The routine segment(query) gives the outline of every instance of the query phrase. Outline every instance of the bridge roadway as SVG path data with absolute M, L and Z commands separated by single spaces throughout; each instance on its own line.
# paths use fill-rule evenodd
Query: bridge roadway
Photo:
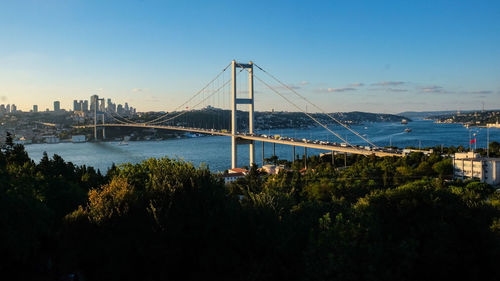
M 396 152 L 385 151 L 381 149 L 377 150 L 367 150 L 362 148 L 352 147 L 344 147 L 339 145 L 323 144 L 283 139 L 278 139 L 271 137 L 266 137 L 255 135 L 238 134 L 237 137 L 241 140 L 248 140 L 266 142 L 294 146 L 311 148 L 335 152 L 368 155 L 374 154 L 380 157 L 392 156 L 401 157 L 405 156 L 400 151 Z M 136 123 L 137 124 L 97 124 L 97 127 L 126 127 L 149 128 L 169 130 L 191 132 L 196 133 L 225 136 L 232 136 L 231 132 L 226 132 L 218 130 L 186 127 L 158 125 L 152 125 Z M 95 125 L 86 125 L 84 126 L 75 126 L 75 128 L 93 128 Z

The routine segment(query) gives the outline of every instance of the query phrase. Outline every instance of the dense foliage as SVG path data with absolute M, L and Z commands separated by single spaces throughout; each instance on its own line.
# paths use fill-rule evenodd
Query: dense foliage
M 496 263 L 500 258 L 500 194 L 488 185 L 473 181 L 451 181 L 451 161 L 436 154 L 426 156 L 416 153 L 404 158 L 383 158 L 356 156 L 333 159 L 312 157 L 307 160 L 308 170 L 301 172 L 297 170 L 267 176 L 253 166 L 248 176 L 228 186 L 205 167 L 196 168 L 192 164 L 166 158 L 148 160 L 138 164 L 127 164 L 110 168 L 105 177 L 91 168 L 74 166 L 55 155 L 51 160 L 45 155 L 38 165 L 30 160 L 22 147 L 7 141 L 0 154 L 0 248 L 2 252 L 0 274 L 19 280 L 56 280 L 69 274 L 88 280 L 450 280 L 493 280 L 499 274 Z M 292 164 L 297 168 L 304 164 L 302 159 Z

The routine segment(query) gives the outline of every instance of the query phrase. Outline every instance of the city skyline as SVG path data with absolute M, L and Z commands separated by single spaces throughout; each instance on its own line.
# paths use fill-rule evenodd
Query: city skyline
M 86 97 L 95 94 L 118 101 L 129 100 L 140 111 L 170 111 L 200 89 L 231 60 L 253 61 L 269 70 L 311 100 L 322 105 L 328 111 L 359 111 L 394 113 L 405 111 L 452 110 L 489 109 L 500 109 L 500 56 L 498 31 L 500 27 L 500 4 L 493 1 L 421 1 L 414 3 L 387 0 L 385 5 L 365 1 L 354 3 L 313 1 L 306 4 L 298 1 L 256 2 L 251 5 L 222 1 L 208 4 L 200 1 L 187 3 L 147 1 L 18 1 L 3 4 L 0 13 L 0 104 L 17 104 L 18 110 L 29 111 L 36 103 L 40 110 L 50 108 L 53 100 L 59 100 L 62 108 L 72 108 L 74 97 Z M 255 109 L 261 111 L 272 109 L 294 111 L 293 107 L 285 106 L 276 99 L 267 99 L 265 92 L 257 99 L 262 102 Z

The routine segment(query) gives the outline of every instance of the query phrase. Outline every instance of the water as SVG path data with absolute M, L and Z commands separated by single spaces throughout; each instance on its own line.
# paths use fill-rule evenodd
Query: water
M 203 136 L 205 137 L 175 139 L 160 141 L 145 141 L 129 142 L 129 145 L 121 146 L 117 142 L 40 144 L 27 145 L 26 150 L 32 159 L 39 162 L 45 150 L 51 156 L 56 153 L 66 160 L 78 165 L 86 165 L 95 167 L 105 172 L 113 163 L 117 164 L 129 162 L 136 163 L 151 157 L 159 158 L 165 156 L 182 159 L 191 162 L 197 166 L 204 162 L 213 171 L 222 171 L 230 168 L 231 158 L 231 141 L 229 137 L 221 136 Z M 440 145 L 469 147 L 469 133 L 476 133 L 477 147 L 486 147 L 486 142 L 487 128 L 472 128 L 468 129 L 459 124 L 438 124 L 425 120 L 418 120 L 405 125 L 397 123 L 368 123 L 351 127 L 379 146 L 388 146 L 392 140 L 392 145 L 400 147 L 414 146 L 421 147 Z M 312 128 L 308 129 L 290 129 L 263 131 L 259 133 L 287 136 L 291 137 L 333 141 L 340 142 L 330 133 L 322 128 Z M 340 126 L 332 126 L 331 129 L 350 142 L 356 144 L 364 145 L 364 141 Z M 276 153 L 280 159 L 286 159 L 291 160 L 293 157 L 292 146 L 276 145 Z M 238 149 L 239 166 L 249 165 L 248 145 L 240 145 Z M 490 128 L 490 141 L 500 141 L 500 129 Z M 260 166 L 262 157 L 262 146 L 260 142 L 255 145 L 256 161 Z M 265 157 L 272 156 L 272 143 L 265 143 Z M 308 155 L 317 154 L 324 151 L 312 149 L 308 149 Z M 303 148 L 296 147 L 296 154 L 303 154 Z M 406 127 L 413 129 L 410 133 L 403 132 Z

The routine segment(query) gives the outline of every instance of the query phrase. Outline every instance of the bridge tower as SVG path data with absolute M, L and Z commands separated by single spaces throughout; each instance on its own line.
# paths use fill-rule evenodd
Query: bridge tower
M 105 110 L 104 105 L 104 98 L 100 98 L 96 95 L 91 96 L 91 104 L 94 104 L 94 132 L 94 140 L 97 141 L 97 127 L 98 117 L 101 116 L 102 118 L 102 122 L 103 126 L 105 123 L 105 119 L 104 110 Z M 105 128 L 106 127 L 102 126 L 102 138 L 104 141 L 105 137 Z
M 250 166 L 255 163 L 255 148 L 253 140 L 244 142 L 237 138 L 237 108 L 238 104 L 249 104 L 249 122 L 248 126 L 250 135 L 254 133 L 254 98 L 253 75 L 253 64 L 251 61 L 247 64 L 236 62 L 234 59 L 232 62 L 232 107 L 231 126 L 232 150 L 231 167 L 236 169 L 237 165 L 237 144 L 249 144 L 249 158 Z M 236 77 L 236 72 L 237 68 L 247 69 L 249 74 L 249 98 L 237 98 Z

